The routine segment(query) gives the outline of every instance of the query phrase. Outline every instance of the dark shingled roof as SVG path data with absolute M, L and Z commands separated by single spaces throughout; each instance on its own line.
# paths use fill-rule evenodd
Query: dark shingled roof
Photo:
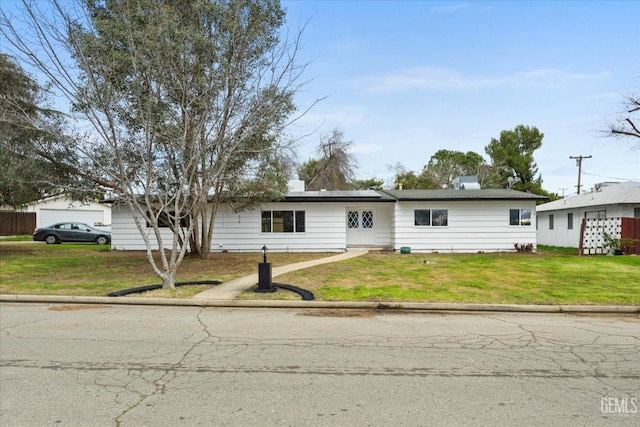
M 342 190 L 340 191 L 315 191 L 293 192 L 289 192 L 282 201 L 287 202 L 333 202 L 337 201 L 368 202 L 395 202 L 394 198 L 385 193 L 372 190 Z
M 407 201 L 426 201 L 447 200 L 451 201 L 464 200 L 549 200 L 545 196 L 508 189 L 475 189 L 471 190 L 384 190 L 380 191 L 368 190 L 319 191 L 289 192 L 281 202 L 335 202 L 339 201 L 360 202 L 384 202 Z
M 284 198 L 274 202 L 384 202 L 409 201 L 450 201 L 473 200 L 548 200 L 548 197 L 530 193 L 506 189 L 471 189 L 467 190 L 352 190 L 288 192 Z M 103 203 L 115 203 L 117 199 L 105 201 Z
M 384 190 L 385 193 L 399 201 L 424 201 L 447 200 L 451 201 L 462 200 L 548 200 L 548 197 L 535 194 L 508 189 L 474 189 L 470 190 Z

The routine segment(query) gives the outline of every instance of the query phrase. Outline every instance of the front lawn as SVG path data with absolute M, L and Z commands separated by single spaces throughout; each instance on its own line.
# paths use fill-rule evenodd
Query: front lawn
M 129 288 L 162 283 L 160 279 L 154 274 L 143 251 L 111 251 L 108 245 L 76 244 L 47 245 L 43 242 L 0 242 L 0 293 L 9 294 L 94 296 L 105 296 L 112 292 Z M 262 254 L 254 253 L 212 253 L 207 260 L 192 258 L 185 259 L 178 273 L 177 281 L 187 282 L 202 280 L 217 280 L 222 282 L 257 272 L 257 264 L 262 261 Z M 269 260 L 275 266 L 304 261 L 330 255 L 322 253 L 307 254 L 289 253 L 269 253 Z M 147 296 L 188 298 L 206 289 L 201 286 L 187 286 L 168 291 L 155 291 Z
M 640 256 L 577 256 L 574 250 L 544 248 L 536 254 L 515 253 L 443 254 L 406 254 L 373 252 L 357 258 L 296 271 L 274 278 L 274 282 L 293 285 L 312 291 L 317 300 L 355 301 L 411 301 L 522 304 L 609 304 L 640 305 Z M 122 289 L 160 283 L 148 263 L 144 251 L 115 251 L 93 244 L 73 244 L 51 245 L 29 242 L 0 242 L 0 294 L 33 294 L 103 296 Z M 260 253 L 213 253 L 208 260 L 186 258 L 176 281 L 218 280 L 222 282 L 257 272 L 257 264 L 263 260 Z M 276 266 L 332 255 L 324 253 L 269 253 L 269 261 Z M 146 296 L 189 298 L 206 288 L 191 286 L 169 291 L 152 291 Z M 280 291 L 275 294 L 243 293 L 242 299 L 272 298 L 298 298 L 295 294 Z
M 412 301 L 514 304 L 613 304 L 640 305 L 640 256 L 577 256 L 562 250 L 550 250 L 532 254 L 503 253 L 461 254 L 419 254 L 373 253 L 339 263 L 297 271 L 277 278 L 277 282 L 298 286 L 313 292 L 316 299 L 342 301 Z

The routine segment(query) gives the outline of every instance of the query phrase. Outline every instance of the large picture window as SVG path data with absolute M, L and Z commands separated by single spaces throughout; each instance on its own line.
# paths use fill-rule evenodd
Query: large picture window
M 444 209 L 435 209 L 431 210 L 427 209 L 415 209 L 414 212 L 414 226 L 448 226 L 448 210 Z
M 305 211 L 262 211 L 261 216 L 261 231 L 264 233 L 300 233 L 305 232 Z
M 171 228 L 176 220 L 176 216 L 174 211 L 168 213 L 163 211 L 159 213 L 158 220 L 158 228 Z M 179 219 L 180 223 L 180 227 L 185 228 L 189 228 L 189 219 L 187 216 L 183 216 Z M 146 227 L 151 228 L 152 226 L 150 222 L 146 220 Z M 152 214 L 147 211 L 148 218 Z
M 510 209 L 509 214 L 509 224 L 513 226 L 531 226 L 531 209 Z

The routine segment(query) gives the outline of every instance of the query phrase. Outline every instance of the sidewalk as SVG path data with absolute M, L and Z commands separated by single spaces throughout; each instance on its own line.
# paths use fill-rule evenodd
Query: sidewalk
M 233 300 L 241 293 L 250 288 L 258 283 L 258 272 L 251 275 L 232 280 L 213 287 L 194 296 L 193 299 L 210 300 Z M 318 265 L 345 260 L 363 255 L 369 252 L 367 249 L 351 249 L 349 251 L 333 256 L 273 268 L 272 273 L 273 278 L 286 273 Z

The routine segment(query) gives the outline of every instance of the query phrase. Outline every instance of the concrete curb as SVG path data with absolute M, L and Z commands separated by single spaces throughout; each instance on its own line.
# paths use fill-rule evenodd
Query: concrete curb
M 510 313 L 549 313 L 582 314 L 615 314 L 636 315 L 640 314 L 640 306 L 605 306 L 583 305 L 519 305 L 485 304 L 437 303 L 395 302 L 348 302 L 314 301 L 266 300 L 222 300 L 118 297 L 60 296 L 21 295 L 1 294 L 0 302 L 9 303 L 79 304 L 106 305 L 182 306 L 218 307 L 235 308 L 281 308 L 304 309 L 345 309 L 403 311 L 411 311 L 465 313 L 491 312 Z

